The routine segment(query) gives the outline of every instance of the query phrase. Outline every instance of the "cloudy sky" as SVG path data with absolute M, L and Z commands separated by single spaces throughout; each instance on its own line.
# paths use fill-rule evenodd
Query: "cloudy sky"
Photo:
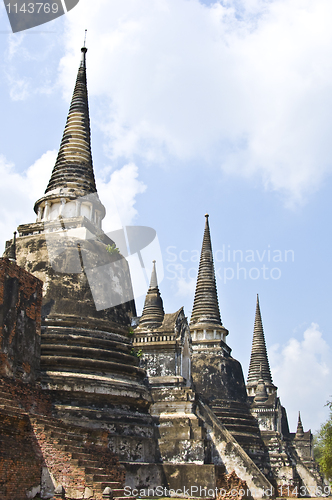
M 183 306 L 190 318 L 205 216 L 209 212 L 221 313 L 234 357 L 241 361 L 246 378 L 249 361 L 256 299 L 258 293 L 274 382 L 288 411 L 290 430 L 295 431 L 298 409 L 302 414 L 304 427 L 316 431 L 329 414 L 323 405 L 332 394 L 331 318 L 332 290 L 330 218 L 332 181 L 332 5 L 330 0 L 99 0 L 82 0 L 70 13 L 47 24 L 12 35 L 4 6 L 0 5 L 0 91 L 1 115 L 0 154 L 0 235 L 2 248 L 18 224 L 34 221 L 33 203 L 43 194 L 56 157 L 79 64 L 80 51 L 87 28 L 87 64 L 93 156 L 99 194 L 108 211 L 103 228 L 110 231 L 116 212 L 122 223 L 146 226 L 156 229 L 162 253 L 164 277 L 160 286 L 166 312 L 173 312 Z M 143 298 L 137 299 L 137 308 L 140 315 Z

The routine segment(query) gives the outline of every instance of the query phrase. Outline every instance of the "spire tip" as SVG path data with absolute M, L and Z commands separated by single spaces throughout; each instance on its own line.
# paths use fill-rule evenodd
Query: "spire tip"
M 82 49 L 81 47 L 81 52 L 85 55 L 88 49 L 86 47 L 86 39 L 87 29 L 85 29 L 84 43 Z

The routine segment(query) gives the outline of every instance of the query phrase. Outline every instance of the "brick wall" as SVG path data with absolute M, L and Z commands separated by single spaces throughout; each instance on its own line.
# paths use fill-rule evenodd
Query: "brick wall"
M 40 361 L 41 308 L 42 302 L 42 282 L 11 261 L 7 258 L 0 258 L 0 376 L 14 377 L 27 382 L 33 382 L 38 376 Z
M 217 500 L 230 500 L 228 499 L 236 500 L 249 499 L 253 500 L 253 498 L 246 481 L 241 480 L 233 470 L 232 472 L 228 474 L 224 473 L 220 474 L 217 479 L 217 487 L 218 489 Z
M 32 431 L 28 416 L 19 414 L 0 412 L 0 427 L 1 431 L 0 446 L 0 498 L 3 500 L 25 500 L 28 498 L 27 494 L 40 485 L 42 458 L 37 441 Z
M 52 416 L 52 402 L 50 396 L 36 385 L 24 383 L 19 380 L 0 377 L 0 500 L 25 500 L 32 497 L 37 491 L 46 492 L 52 495 L 54 488 L 43 484 L 42 477 L 43 471 L 54 478 L 55 485 L 60 484 L 64 486 L 67 494 L 66 498 L 84 499 L 88 491 L 94 491 L 93 500 L 102 500 L 101 489 L 96 490 L 97 484 L 87 475 L 86 466 L 92 463 L 106 476 L 108 481 L 118 482 L 121 489 L 125 479 L 125 469 L 120 465 L 118 459 L 108 448 L 108 431 L 99 429 L 88 429 L 66 423 Z M 80 460 L 73 459 L 73 453 L 79 453 Z

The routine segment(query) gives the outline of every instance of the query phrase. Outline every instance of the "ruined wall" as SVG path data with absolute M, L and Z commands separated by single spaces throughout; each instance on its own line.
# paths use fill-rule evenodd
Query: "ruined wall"
M 212 402 L 219 399 L 222 400 L 224 399 L 232 401 L 246 402 L 247 394 L 241 364 L 236 360 L 230 356 L 226 357 L 221 350 L 210 353 L 202 351 L 194 352 L 192 359 L 192 377 L 196 391 L 208 402 Z
M 18 378 L 26 382 L 32 382 L 38 377 L 40 358 L 41 312 L 42 294 L 42 284 L 40 280 L 25 271 L 7 258 L 0 258 L 0 375 L 10 377 Z
M 224 500 L 229 499 L 236 500 L 249 499 L 253 499 L 249 488 L 246 482 L 240 479 L 234 471 L 229 474 L 223 473 L 218 476 L 217 483 L 218 492 L 217 496 L 217 500 Z
M 41 453 L 39 453 L 37 440 L 35 438 L 27 415 L 13 414 L 7 414 L 0 411 L 0 427 L 1 431 L 0 450 L 0 496 L 2 500 L 25 500 L 34 496 L 40 484 L 42 461 Z
M 54 489 L 59 485 L 64 485 L 68 498 L 82 499 L 92 497 L 96 500 L 101 500 L 104 479 L 113 482 L 113 486 L 121 488 L 124 482 L 125 473 L 117 458 L 108 448 L 108 431 L 88 429 L 63 423 L 60 419 L 52 417 L 52 405 L 49 395 L 39 388 L 17 380 L 0 378 L 0 500 L 24 500 L 34 497 L 36 493 L 40 493 L 42 499 L 53 498 Z
M 292 444 L 296 450 L 296 451 L 301 458 L 305 459 L 309 459 L 313 458 L 312 436 L 311 431 L 307 431 L 301 436 L 297 436 L 296 434 L 292 441 Z
M 72 316 L 76 318 L 92 318 L 107 322 L 113 330 L 122 327 L 122 331 L 127 331 L 131 322 L 131 317 L 136 315 L 130 276 L 127 261 L 119 254 L 110 254 L 107 250 L 107 244 L 97 239 L 86 240 L 74 237 L 69 237 L 65 231 L 55 233 L 30 234 L 19 237 L 16 241 L 16 251 L 18 264 L 44 282 L 43 306 L 42 313 L 43 317 Z M 19 226 L 19 231 L 29 230 L 23 226 Z
M 154 344 L 148 346 L 144 345 L 142 355 L 140 359 L 140 367 L 146 370 L 149 378 L 158 377 L 175 376 L 179 376 L 181 371 L 180 362 L 181 364 L 181 350 L 175 346 L 175 342 L 172 342 L 170 346 Z M 135 344 L 140 347 L 140 344 Z M 166 345 L 166 342 L 162 343 Z
M 0 378 L 0 496 L 1 500 L 25 500 L 33 497 L 40 488 L 43 459 L 41 451 L 31 426 L 29 413 L 40 414 L 50 417 L 52 406 L 48 396 L 31 384 L 24 383 L 18 379 Z

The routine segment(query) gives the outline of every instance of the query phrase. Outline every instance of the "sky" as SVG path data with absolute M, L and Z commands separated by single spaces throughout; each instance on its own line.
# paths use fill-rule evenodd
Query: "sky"
M 87 28 L 87 70 L 93 157 L 98 193 L 107 210 L 103 228 L 110 232 L 116 211 L 123 225 L 139 225 L 154 228 L 163 254 L 157 265 L 165 311 L 170 314 L 182 307 L 190 320 L 205 219 L 203 214 L 209 213 L 222 324 L 230 331 L 227 340 L 233 356 L 242 363 L 245 379 L 248 372 L 257 292 L 259 298 L 273 380 L 287 412 L 291 431 L 295 431 L 299 409 L 305 430 L 317 431 L 329 415 L 324 403 L 332 397 L 331 254 L 330 218 L 332 201 L 332 112 L 332 3 L 326 0 L 97 0 L 83 0 L 67 14 L 47 24 L 13 35 L 4 6 L 0 4 L 0 107 L 1 111 L 0 158 L 0 243 L 2 247 L 18 225 L 35 221 L 33 204 L 43 194 L 55 162 L 80 61 L 80 51 Z M 137 313 L 141 313 L 144 297 L 137 298 Z

